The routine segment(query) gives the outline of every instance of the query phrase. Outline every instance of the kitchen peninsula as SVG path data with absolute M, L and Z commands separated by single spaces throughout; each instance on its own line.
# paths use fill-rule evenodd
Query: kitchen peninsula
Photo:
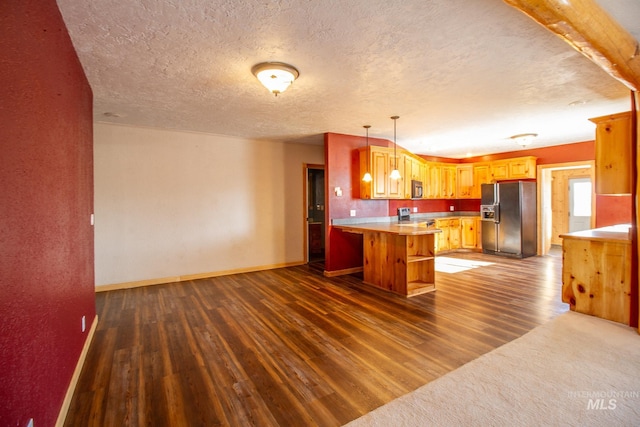
M 631 252 L 630 224 L 611 226 L 560 235 L 563 241 L 562 301 L 569 304 L 571 310 L 630 325 L 631 287 Z
M 352 225 L 332 225 L 343 232 L 363 234 L 363 261 L 364 283 L 392 292 L 409 297 L 433 291 L 435 290 L 435 258 L 434 235 L 442 231 L 428 226 L 427 222 L 417 222 L 403 223 L 364 223 Z

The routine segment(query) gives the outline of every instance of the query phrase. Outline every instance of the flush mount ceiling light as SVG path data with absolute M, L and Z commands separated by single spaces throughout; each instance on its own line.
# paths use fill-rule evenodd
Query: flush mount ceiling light
M 370 182 L 372 181 L 372 177 L 369 170 L 370 168 L 370 157 L 369 138 L 368 136 L 370 125 L 365 125 L 363 126 L 366 130 L 366 146 L 367 154 L 366 152 L 367 158 L 367 168 L 365 173 L 362 179 L 362 181 L 366 182 Z
M 530 145 L 533 141 L 538 135 L 539 134 L 533 133 L 523 133 L 525 134 L 520 134 L 511 136 L 510 139 L 511 139 L 519 145 L 523 147 Z
M 276 96 L 287 89 L 299 75 L 298 71 L 294 66 L 279 62 L 267 62 L 257 64 L 252 67 L 252 72 L 265 87 Z
M 397 167 L 397 159 L 398 161 L 397 154 L 396 132 L 396 122 L 399 117 L 400 116 L 392 116 L 391 118 L 394 122 L 394 157 L 395 159 L 394 168 L 391 173 L 390 176 L 391 179 L 396 180 L 400 179 L 401 177 L 400 173 Z

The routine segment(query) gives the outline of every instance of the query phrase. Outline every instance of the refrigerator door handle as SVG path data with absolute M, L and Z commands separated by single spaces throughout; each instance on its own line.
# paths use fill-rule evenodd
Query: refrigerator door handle
M 501 223 L 500 222 L 500 206 L 499 204 L 495 204 L 494 207 L 494 222 L 497 224 Z

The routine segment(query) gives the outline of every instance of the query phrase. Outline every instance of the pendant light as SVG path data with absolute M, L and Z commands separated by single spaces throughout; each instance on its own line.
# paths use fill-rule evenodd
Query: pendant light
M 366 171 L 362 179 L 362 181 L 366 182 L 370 182 L 372 181 L 372 177 L 370 173 L 370 156 L 369 139 L 368 135 L 369 129 L 372 126 L 368 125 L 367 125 L 362 126 L 366 129 L 366 143 L 367 151 L 366 149 L 367 161 L 367 166 Z
M 391 118 L 394 122 L 394 158 L 395 162 L 394 164 L 394 168 L 391 173 L 390 176 L 391 179 L 396 180 L 400 179 L 401 177 L 400 173 L 397 167 L 397 154 L 396 133 L 396 122 L 399 117 L 400 116 L 392 116 Z

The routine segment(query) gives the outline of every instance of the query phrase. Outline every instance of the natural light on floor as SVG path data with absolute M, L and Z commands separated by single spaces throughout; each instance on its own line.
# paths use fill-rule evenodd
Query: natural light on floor
M 490 265 L 494 263 L 474 260 L 469 260 L 453 258 L 442 256 L 437 256 L 435 259 L 435 270 L 439 272 L 452 273 L 456 273 L 464 271 L 471 269 Z

